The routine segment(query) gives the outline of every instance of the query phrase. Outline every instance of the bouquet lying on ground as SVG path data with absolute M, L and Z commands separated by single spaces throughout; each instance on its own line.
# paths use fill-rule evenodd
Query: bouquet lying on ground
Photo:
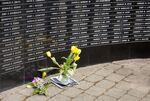
M 41 70 L 42 74 L 42 78 L 36 77 L 34 78 L 32 82 L 27 85 L 27 88 L 33 88 L 34 90 L 34 92 L 32 93 L 37 94 L 41 94 L 48 95 L 48 92 L 47 92 L 49 85 L 49 83 L 44 83 L 45 78 L 48 72 L 55 69 L 59 70 L 59 74 L 62 79 L 63 81 L 63 79 L 67 79 L 71 77 L 74 74 L 77 67 L 76 60 L 77 62 L 80 58 L 79 56 L 81 52 L 81 49 L 77 48 L 76 46 L 72 46 L 71 49 L 71 51 L 68 57 L 66 58 L 67 57 L 62 57 L 62 59 L 66 60 L 62 63 L 64 64 L 60 64 L 56 61 L 55 57 L 53 57 L 50 51 L 47 51 L 46 54 L 52 61 L 57 67 L 51 67 L 39 69 L 40 72 Z
M 43 79 L 42 79 L 38 77 L 34 77 L 34 78 L 31 83 L 30 82 L 27 86 L 27 88 L 33 88 L 34 89 L 33 94 L 47 95 L 46 96 L 48 95 L 47 89 L 48 91 L 49 84 L 47 83 L 45 84 Z
M 67 57 L 62 57 L 62 59 L 64 59 L 64 60 L 63 64 L 59 64 L 56 60 L 55 57 L 53 57 L 50 51 L 47 51 L 46 54 L 52 61 L 57 67 L 52 67 L 40 69 L 39 71 L 43 72 L 42 75 L 43 79 L 46 75 L 47 73 L 48 72 L 54 69 L 58 69 L 59 71 L 60 76 L 62 76 L 64 78 L 68 78 L 72 76 L 74 74 L 77 67 L 76 61 L 77 62 L 80 58 L 79 56 L 81 52 L 81 49 L 77 48 L 79 47 L 73 46 L 71 47 L 71 51 L 68 57 L 66 58 Z

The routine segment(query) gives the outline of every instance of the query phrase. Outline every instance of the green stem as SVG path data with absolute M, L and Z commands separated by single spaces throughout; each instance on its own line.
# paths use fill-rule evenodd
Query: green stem
M 69 65 L 73 62 L 73 58 L 72 60 L 74 54 L 70 53 L 70 54 L 67 59 L 66 61 L 66 65 L 69 66 L 71 66 Z
M 54 64 L 56 64 L 60 69 L 61 67 L 56 60 L 55 62 L 51 59 Z

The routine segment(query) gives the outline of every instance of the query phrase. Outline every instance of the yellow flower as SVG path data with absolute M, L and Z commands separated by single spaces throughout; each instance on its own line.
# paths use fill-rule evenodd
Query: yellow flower
M 78 55 L 73 59 L 76 61 L 78 61 L 80 58 Z
M 77 54 L 79 55 L 81 53 L 81 49 L 78 49 Z
M 32 86 L 30 85 L 25 86 L 28 88 L 32 88 Z
M 48 57 L 51 57 L 51 52 L 49 51 L 47 51 L 46 54 Z
M 44 79 L 46 77 L 47 73 L 45 72 L 42 73 L 42 78 Z
M 81 49 L 79 49 L 75 46 L 72 46 L 71 49 L 71 53 L 78 54 L 82 53 L 81 52 Z
M 72 46 L 71 48 L 71 52 L 74 53 L 75 53 L 79 50 L 78 49 L 76 46 Z

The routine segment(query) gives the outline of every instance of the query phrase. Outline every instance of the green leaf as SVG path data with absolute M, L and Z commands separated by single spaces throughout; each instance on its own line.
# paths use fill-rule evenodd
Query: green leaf
M 38 71 L 43 72 L 48 72 L 56 69 L 60 69 L 56 67 L 49 67 L 47 68 L 43 68 L 38 70 Z
M 63 59 L 67 60 L 67 58 L 65 57 L 60 57 Z
M 48 89 L 50 85 L 48 84 L 46 84 L 44 85 L 46 90 Z
M 39 94 L 40 90 L 41 89 L 36 88 L 38 89 L 34 89 L 33 94 Z

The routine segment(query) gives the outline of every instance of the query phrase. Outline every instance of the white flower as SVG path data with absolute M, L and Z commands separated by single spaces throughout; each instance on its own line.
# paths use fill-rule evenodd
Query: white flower
M 51 52 L 49 51 L 47 51 L 46 54 L 48 57 L 51 57 Z

